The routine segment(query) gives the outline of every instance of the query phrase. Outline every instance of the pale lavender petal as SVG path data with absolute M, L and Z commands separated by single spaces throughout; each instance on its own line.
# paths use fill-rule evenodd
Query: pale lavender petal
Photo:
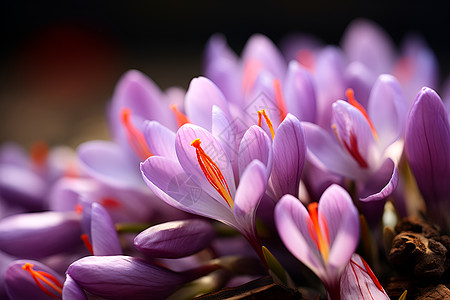
M 18 260 L 11 262 L 5 272 L 4 276 L 6 291 L 10 299 L 19 300 L 27 300 L 31 299 L 36 300 L 50 300 L 55 298 L 48 295 L 42 290 L 39 288 L 30 272 L 21 268 L 27 263 L 33 265 L 31 270 L 44 272 L 49 274 L 55 278 L 60 284 L 63 284 L 64 280 L 59 274 L 47 266 L 37 261 L 31 260 Z M 62 295 L 57 291 L 39 279 L 40 284 L 56 297 L 60 297 Z
M 50 210 L 55 211 L 74 211 L 76 206 L 78 203 L 80 198 L 80 194 L 92 191 L 97 186 L 96 182 L 90 179 L 82 178 L 63 178 L 57 182 L 53 185 L 49 195 L 49 206 Z
M 361 62 L 355 61 L 350 63 L 347 67 L 345 71 L 345 79 L 348 87 L 353 89 L 356 100 L 364 107 L 368 107 L 368 103 L 371 89 L 378 75 Z
M 15 215 L 5 218 L 0 221 L 0 249 L 6 253 L 19 257 L 40 258 L 66 251 L 73 250 L 73 248 L 82 244 L 80 239 L 81 233 L 80 216 L 74 212 L 41 212 L 39 213 L 32 213 Z
M 341 278 L 340 284 L 341 290 L 340 294 L 342 300 L 364 299 L 389 300 L 390 298 L 384 290 L 368 265 L 362 261 L 362 259 L 359 255 L 354 253 L 350 262 L 345 269 Z
M 353 203 L 351 198 L 347 191 L 338 185 L 334 184 L 323 193 L 318 206 L 319 216 L 322 215 L 326 221 L 326 225 L 321 221 L 323 231 L 325 226 L 329 232 L 330 246 L 328 261 L 329 266 L 334 269 L 335 274 L 328 273 L 328 276 L 337 278 L 347 264 L 355 250 L 359 242 L 360 227 L 359 222 L 359 215 L 358 211 Z
M 153 155 L 164 156 L 172 159 L 177 160 L 175 149 L 175 139 L 176 133 L 156 121 L 146 121 L 144 127 L 143 133 L 150 151 Z
M 247 167 L 242 174 L 240 183 L 236 193 L 233 212 L 237 221 L 248 233 L 253 234 L 253 237 L 256 238 L 255 223 L 255 218 L 256 212 L 262 197 L 265 193 L 268 179 L 266 171 L 266 166 L 258 160 L 253 160 Z
M 208 222 L 198 219 L 192 219 L 190 220 L 174 221 L 160 224 L 150 227 L 136 236 L 134 240 L 134 246 L 141 252 L 151 257 L 172 258 L 177 258 L 184 257 L 195 254 L 209 245 L 215 236 L 215 232 L 212 226 Z
M 239 172 L 240 176 L 241 176 L 249 164 L 255 159 L 259 160 L 261 162 L 265 165 L 267 176 L 268 177 L 272 169 L 273 158 L 272 147 L 272 141 L 267 135 L 259 126 L 253 125 L 247 130 L 242 139 L 239 148 Z
M 67 274 L 66 279 L 64 283 L 62 293 L 63 299 L 68 300 L 86 300 L 89 298 L 87 298 L 85 293 L 81 287 L 81 286 L 76 283 L 71 277 L 71 276 Z
M 296 117 L 290 114 L 289 113 L 277 129 L 273 143 L 273 167 L 270 180 L 270 186 L 272 189 L 276 200 L 280 199 L 283 195 L 288 194 L 295 196 L 298 194 L 300 180 L 305 160 L 306 148 L 302 125 Z
M 210 184 L 202 170 L 197 157 L 196 150 L 197 149 L 190 144 L 196 139 L 200 139 L 201 145 L 200 145 L 205 152 L 214 162 L 219 168 L 228 186 L 232 199 L 235 193 L 235 186 L 233 169 L 229 158 L 219 142 L 217 140 L 210 132 L 198 126 L 191 124 L 185 124 L 179 129 L 177 133 L 175 146 L 179 162 L 182 167 L 192 180 L 196 183 L 213 198 L 222 198 L 215 188 Z
M 271 40 L 265 36 L 260 34 L 255 34 L 249 38 L 246 44 L 242 54 L 242 59 L 245 64 L 250 61 L 257 61 L 261 63 L 264 69 L 268 70 L 270 72 L 277 78 L 283 81 L 285 73 L 286 67 L 286 63 L 283 57 L 280 52 Z
M 370 169 L 376 167 L 381 155 L 376 142 L 374 135 L 368 122 L 364 115 L 358 109 L 345 101 L 339 100 L 333 104 L 333 115 L 336 134 L 339 138 L 340 142 L 347 152 L 358 164 L 363 169 Z M 356 145 L 352 144 L 356 141 Z
M 379 76 L 372 89 L 368 105 L 368 114 L 377 132 L 379 139 L 379 146 L 382 151 L 388 146 L 403 136 L 405 126 L 407 111 L 406 101 L 401 87 L 396 78 L 391 75 L 385 74 Z
M 69 266 L 67 273 L 84 289 L 90 293 L 108 299 L 148 299 L 150 294 L 152 299 L 164 299 L 178 288 L 182 284 L 193 278 L 186 277 L 172 271 L 146 262 L 136 258 L 125 256 L 89 256 L 76 261 Z
M 309 214 L 307 210 L 299 200 L 291 195 L 284 195 L 275 207 L 275 220 L 277 229 L 281 239 L 287 248 L 295 257 L 306 265 L 312 270 L 321 278 L 325 278 L 326 274 L 321 255 L 317 248 L 317 247 L 310 235 L 308 224 L 311 222 Z
M 346 30 L 341 43 L 344 50 L 350 61 L 359 61 L 363 63 L 377 74 L 389 72 L 394 61 L 394 46 L 392 41 L 383 29 L 373 22 L 366 19 L 358 19 L 353 21 Z
M 11 142 L 4 142 L 0 147 L 0 164 L 4 164 L 13 165 L 20 167 L 26 168 L 30 166 L 29 161 L 30 157 L 26 150 L 18 144 Z
M 447 201 L 450 193 L 450 186 L 448 180 L 450 176 L 450 128 L 447 113 L 443 104 L 437 93 L 431 89 L 424 87 L 418 95 L 414 104 L 410 112 L 406 130 L 405 145 L 407 158 L 417 182 L 420 190 L 428 206 L 435 207 L 442 201 Z
M 328 46 L 321 51 L 317 57 L 314 77 L 316 92 L 317 114 L 316 124 L 320 125 L 324 129 L 331 130 L 332 105 L 335 101 L 344 97 L 346 86 L 344 78 L 345 70 L 345 62 L 343 54 L 337 47 Z
M 138 188 L 142 186 L 142 181 L 139 172 L 139 165 L 138 161 L 132 160 L 129 156 L 118 144 L 106 141 L 90 141 L 80 145 L 77 150 L 82 169 L 90 176 L 104 183 L 123 188 L 130 187 Z
M 309 72 L 296 61 L 290 61 L 283 89 L 284 93 L 284 98 L 287 110 L 289 112 L 302 121 L 315 122 L 316 118 L 316 96 L 312 77 Z
M 306 122 L 302 123 L 304 130 L 306 143 L 308 150 L 308 158 L 323 169 L 327 169 L 332 172 L 339 175 L 354 179 L 356 179 L 362 175 L 359 170 L 360 169 L 356 161 L 351 158 L 346 152 L 345 154 L 334 136 L 317 125 Z
M 145 181 L 150 188 L 157 196 L 170 205 L 187 212 L 219 220 L 229 225 L 234 226 L 235 222 L 234 218 L 227 203 L 222 198 L 216 199 L 210 196 L 187 175 L 179 164 L 179 163 L 163 157 L 151 157 L 141 164 L 141 169 L 142 175 Z
M 111 255 L 118 255 L 122 254 L 122 250 L 120 244 L 117 232 L 115 226 L 106 210 L 101 205 L 97 203 L 93 203 L 91 211 L 91 237 L 93 249 L 93 254 L 98 256 Z
M 227 102 L 223 94 L 217 86 L 210 80 L 204 77 L 193 78 L 190 84 L 185 97 L 185 109 L 187 117 L 192 123 L 210 130 L 212 125 L 212 112 L 213 104 L 217 106 L 229 116 L 229 111 Z

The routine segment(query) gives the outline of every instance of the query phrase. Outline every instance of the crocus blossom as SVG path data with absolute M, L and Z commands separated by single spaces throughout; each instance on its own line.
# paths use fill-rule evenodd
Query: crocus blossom
M 332 299 L 339 299 L 340 289 L 340 278 L 351 257 L 355 250 L 359 240 L 359 214 L 348 193 L 341 187 L 337 185 L 331 185 L 323 194 L 319 202 L 313 202 L 307 208 L 296 198 L 290 195 L 284 196 L 277 205 L 275 209 L 275 219 L 278 232 L 283 242 L 291 253 L 313 271 L 322 281 Z

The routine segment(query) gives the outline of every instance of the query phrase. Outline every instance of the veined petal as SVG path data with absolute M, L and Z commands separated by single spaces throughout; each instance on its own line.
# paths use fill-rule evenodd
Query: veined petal
M 192 279 L 183 276 L 170 270 L 151 264 L 136 258 L 125 256 L 89 256 L 73 262 L 67 270 L 67 273 L 84 289 L 90 293 L 108 299 L 148 299 L 149 295 L 154 299 L 163 299 L 173 292 L 182 284 Z
M 192 123 L 210 130 L 212 125 L 212 121 L 211 117 L 213 104 L 222 109 L 225 113 L 229 115 L 228 104 L 223 94 L 217 86 L 210 80 L 204 77 L 193 78 L 190 84 L 185 97 L 185 110 L 188 118 Z
M 399 83 L 396 78 L 391 75 L 384 74 L 379 76 L 372 89 L 368 105 L 368 113 L 378 134 L 379 140 L 379 148 L 383 151 L 391 144 L 402 137 L 404 131 L 407 111 L 406 102 L 403 92 Z
M 66 275 L 66 279 L 63 286 L 62 295 L 64 299 L 73 300 L 83 300 L 88 299 L 86 296 L 85 292 L 83 290 L 80 285 L 79 285 L 72 279 L 70 275 Z
M 239 172 L 241 176 L 244 171 L 251 162 L 256 159 L 262 162 L 265 166 L 267 178 L 272 170 L 272 162 L 273 158 L 272 149 L 272 141 L 267 135 L 259 126 L 253 125 L 247 130 L 242 139 L 239 148 Z
M 190 144 L 195 140 L 200 139 L 202 149 L 214 162 L 220 170 L 227 184 L 232 199 L 234 196 L 236 187 L 235 186 L 233 170 L 232 165 L 229 158 L 216 138 L 209 132 L 201 127 L 191 124 L 186 124 L 177 131 L 175 147 L 180 164 L 184 170 L 191 178 L 196 183 L 213 198 L 222 199 L 222 198 L 215 188 L 211 185 L 201 167 L 199 163 L 196 151 L 197 149 Z
M 441 100 L 437 93 L 431 89 L 424 87 L 418 95 L 410 112 L 406 130 L 405 145 L 407 158 L 422 194 L 428 205 L 432 206 L 437 204 L 441 201 L 447 201 L 450 193 L 450 186 L 448 182 L 450 175 L 450 128 L 447 113 Z
M 295 257 L 306 265 L 315 272 L 318 277 L 322 279 L 326 279 L 325 267 L 322 261 L 321 255 L 316 245 L 311 237 L 308 228 L 308 223 L 311 222 L 309 214 L 307 210 L 299 200 L 291 195 L 284 195 L 275 207 L 275 220 L 277 229 L 281 239 L 287 248 Z
M 175 149 L 175 139 L 176 133 L 156 121 L 146 121 L 144 127 L 143 133 L 150 151 L 153 155 L 164 156 L 172 159 L 177 160 Z
M 134 246 L 141 252 L 151 257 L 172 258 L 176 258 L 185 257 L 197 253 L 209 245 L 215 236 L 215 232 L 213 228 L 208 222 L 198 219 L 175 221 L 155 225 L 149 228 L 137 235 L 134 240 Z
M 110 185 L 121 187 L 142 188 L 142 181 L 139 177 L 139 167 L 138 162 L 131 159 L 124 149 L 115 143 L 106 141 L 91 141 L 82 144 L 77 148 L 78 155 L 82 169 L 90 176 L 100 181 Z
M 122 254 L 122 250 L 119 241 L 116 229 L 109 215 L 105 209 L 101 205 L 97 203 L 93 203 L 91 211 L 91 233 L 92 237 L 93 254 L 98 256 L 111 255 L 118 255 Z
M 277 129 L 273 143 L 273 167 L 270 180 L 270 185 L 276 200 L 280 199 L 284 194 L 289 194 L 297 197 L 300 180 L 305 160 L 306 148 L 305 140 L 303 132 L 303 128 L 300 121 L 294 116 L 289 113 Z
M 344 269 L 358 245 L 360 228 L 359 223 L 359 214 L 349 194 L 339 185 L 333 184 L 325 191 L 320 199 L 318 207 L 319 214 L 322 214 L 327 224 L 322 223 L 322 226 L 326 227 L 329 233 L 330 247 L 330 253 L 328 259 L 328 264 L 332 267 L 328 270 L 334 269 L 336 279 Z M 331 277 L 332 273 L 328 275 Z
M 309 72 L 296 61 L 291 61 L 289 64 L 284 87 L 283 90 L 287 110 L 302 121 L 315 122 L 316 118 L 316 95 L 312 78 Z
M 150 188 L 157 196 L 170 205 L 187 212 L 219 220 L 228 225 L 235 226 L 235 221 L 231 211 L 226 202 L 220 196 L 216 199 L 207 194 L 202 188 L 193 181 L 192 177 L 186 174 L 178 162 L 173 161 L 167 158 L 154 156 L 149 158 L 145 162 L 141 164 L 141 169 L 142 175 L 145 181 Z

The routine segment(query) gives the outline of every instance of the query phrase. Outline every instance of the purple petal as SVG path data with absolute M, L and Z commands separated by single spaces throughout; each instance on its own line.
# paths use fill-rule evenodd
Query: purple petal
M 63 278 L 53 270 L 40 262 L 31 260 L 17 260 L 10 263 L 5 273 L 5 284 L 7 293 L 10 299 L 19 300 L 27 300 L 31 299 L 42 300 L 50 300 L 55 298 L 48 295 L 42 290 L 39 288 L 30 272 L 21 268 L 27 263 L 34 265 L 31 269 L 35 271 L 39 271 L 47 273 L 54 277 L 61 284 L 64 282 Z M 37 280 L 50 292 L 57 297 L 61 296 L 58 291 L 54 289 L 39 279 Z
M 195 254 L 209 245 L 215 236 L 214 228 L 207 222 L 196 218 L 191 220 L 173 221 L 153 226 L 145 230 L 135 237 L 134 242 L 134 246 L 141 252 L 151 257 L 172 258 L 177 258 L 184 257 Z
M 218 141 L 211 133 L 200 127 L 192 124 L 186 124 L 178 130 L 177 134 L 175 147 L 180 164 L 184 170 L 192 179 L 195 182 L 212 197 L 217 199 L 222 198 L 215 188 L 210 184 L 202 170 L 196 153 L 196 148 L 190 144 L 195 140 L 200 139 L 202 149 L 214 162 L 220 170 L 228 186 L 232 199 L 235 193 L 235 186 L 233 168 L 228 156 Z
M 228 104 L 223 94 L 217 86 L 210 80 L 204 77 L 193 78 L 185 97 L 185 108 L 188 119 L 194 124 L 198 125 L 207 129 L 211 129 L 212 123 L 212 111 L 213 105 L 217 106 L 229 116 Z
M 283 91 L 287 110 L 288 111 L 302 121 L 315 122 L 316 118 L 316 96 L 312 78 L 309 72 L 296 61 L 291 61 L 289 64 L 288 71 L 286 77 Z
M 66 275 L 66 279 L 63 286 L 62 295 L 64 299 L 75 300 L 86 300 L 88 299 L 82 288 L 74 281 L 70 275 Z
M 350 24 L 345 33 L 341 43 L 344 50 L 350 61 L 358 61 L 364 64 L 376 74 L 389 72 L 394 61 L 394 48 L 393 43 L 384 30 L 374 23 L 365 19 L 357 19 Z
M 348 87 L 353 89 L 356 100 L 364 107 L 368 107 L 368 103 L 370 92 L 375 81 L 377 75 L 371 70 L 361 62 L 356 61 L 350 63 L 347 67 L 345 71 L 345 77 Z
M 100 181 L 113 186 L 127 188 L 137 188 L 142 187 L 142 181 L 139 177 L 139 162 L 129 157 L 129 156 L 119 145 L 112 142 L 104 141 L 90 141 L 80 145 L 77 150 L 82 169 L 90 176 Z
M 80 216 L 74 212 L 42 212 L 38 213 L 32 213 L 16 215 L 5 218 L 0 221 L 0 249 L 6 253 L 16 256 L 21 257 L 40 258 L 66 251 L 73 250 L 73 248 L 81 244 L 80 238 L 81 234 Z
M 150 151 L 153 155 L 161 156 L 165 156 L 174 160 L 177 160 L 175 149 L 175 139 L 176 133 L 166 127 L 155 121 L 147 121 L 145 123 L 143 133 L 145 137 L 148 147 Z
M 402 137 L 405 125 L 407 111 L 406 102 L 400 85 L 396 78 L 390 75 L 385 74 L 379 76 L 372 89 L 368 105 L 368 113 L 378 134 L 379 140 L 379 147 L 383 150 L 398 139 Z
M 432 89 L 424 88 L 419 93 L 411 110 L 407 124 L 405 141 L 406 153 L 408 160 L 420 190 L 424 198 L 428 205 L 433 206 L 437 205 L 442 201 L 447 201 L 450 193 L 450 186 L 447 181 L 450 176 L 450 128 L 446 110 L 439 96 Z
M 154 299 L 164 299 L 178 288 L 182 284 L 193 278 L 187 278 L 170 270 L 148 263 L 136 258 L 124 256 L 89 256 L 76 261 L 69 266 L 67 273 L 84 289 L 90 293 L 108 299 L 148 299 L 149 295 Z
M 270 180 L 270 185 L 276 200 L 280 199 L 285 194 L 290 194 L 297 197 L 300 180 L 305 160 L 306 147 L 305 142 L 302 125 L 296 117 L 290 114 L 289 113 L 277 129 L 273 143 L 273 167 Z
M 4 142 L 0 147 L 0 164 L 3 165 L 3 164 L 14 165 L 20 167 L 27 168 L 30 166 L 29 161 L 29 155 L 24 148 L 17 144 L 13 142 Z
M 335 269 L 335 276 L 338 277 L 345 267 L 355 251 L 359 241 L 360 226 L 359 225 L 359 214 L 348 192 L 338 185 L 333 184 L 323 193 L 318 206 L 319 215 L 322 214 L 327 223 L 330 242 L 330 250 L 328 260 L 328 264 Z M 330 276 L 333 274 L 327 274 Z
M 195 214 L 219 220 L 227 224 L 234 224 L 235 221 L 228 205 L 222 198 L 218 200 L 210 196 L 187 175 L 178 163 L 163 157 L 151 157 L 141 164 L 141 170 L 143 178 L 152 191 L 160 198 L 168 204 L 185 211 Z
M 390 299 L 387 294 L 381 286 L 368 265 L 363 263 L 362 258 L 357 254 L 353 254 L 351 261 L 347 266 L 341 278 L 340 284 L 341 290 L 340 294 L 342 300 L 365 299 L 378 299 L 376 300 Z
M 268 70 L 271 73 L 277 78 L 283 81 L 285 73 L 286 67 L 286 63 L 283 57 L 280 52 L 270 39 L 263 35 L 259 34 L 254 34 L 256 35 L 251 36 L 247 42 L 242 54 L 242 58 L 245 64 L 251 61 L 257 61 L 261 63 L 264 69 Z
M 105 209 L 101 205 L 97 203 L 93 203 L 91 211 L 91 235 L 93 250 L 93 254 L 98 256 L 111 255 L 118 255 L 122 254 L 122 250 L 119 241 L 116 229 L 109 215 Z
M 267 177 L 268 177 L 272 169 L 272 162 L 273 158 L 272 149 L 272 142 L 265 132 L 259 127 L 254 125 L 247 130 L 242 139 L 239 148 L 239 171 L 240 175 L 242 175 L 247 166 L 255 159 L 256 159 L 263 163 L 266 167 Z

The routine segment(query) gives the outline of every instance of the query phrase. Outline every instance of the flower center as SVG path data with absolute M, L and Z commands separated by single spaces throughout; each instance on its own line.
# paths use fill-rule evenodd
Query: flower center
M 281 121 L 283 121 L 287 114 L 287 110 L 285 105 L 285 101 L 283 95 L 281 87 L 281 83 L 280 83 L 279 79 L 274 79 L 273 83 L 275 99 L 277 106 L 279 110 L 280 118 Z
M 133 150 L 143 162 L 145 160 L 152 155 L 149 149 L 144 136 L 141 131 L 136 128 L 133 124 L 131 120 L 131 111 L 128 107 L 121 109 L 121 120 L 125 130 L 128 141 L 130 145 Z
M 187 123 L 191 123 L 190 122 L 186 115 L 181 112 L 175 104 L 170 105 L 170 107 L 173 113 L 174 113 L 178 128 Z
M 328 260 L 329 252 L 329 235 L 328 226 L 326 220 L 323 215 L 318 212 L 318 202 L 313 202 L 308 205 L 308 209 L 310 217 L 310 220 L 308 220 L 308 230 L 310 235 L 315 243 L 321 254 L 325 262 L 329 261 Z M 320 226 L 319 217 L 324 228 L 323 232 Z
M 63 285 L 52 275 L 48 273 L 41 271 L 37 271 L 33 270 L 34 265 L 29 263 L 25 263 L 22 267 L 22 269 L 29 272 L 40 289 L 49 296 L 56 299 L 61 299 L 62 293 L 62 289 Z
M 349 103 L 357 109 L 363 114 L 369 125 L 372 131 L 375 140 L 378 140 L 378 135 L 376 130 L 367 112 L 362 105 L 358 102 L 357 101 L 354 96 L 354 92 L 353 89 L 349 88 L 346 91 L 346 95 Z
M 202 148 L 200 139 L 195 139 L 190 145 L 196 148 L 196 153 L 198 162 L 207 180 L 222 197 L 226 201 L 230 208 L 234 208 L 234 202 L 231 195 L 228 185 L 222 173 L 217 165 L 205 152 Z
M 267 114 L 266 115 L 265 109 L 261 109 L 263 110 L 257 111 L 258 115 L 258 126 L 261 127 L 262 127 L 262 118 L 264 117 L 265 120 L 268 126 L 271 133 L 272 139 L 273 140 L 275 135 L 274 128 L 273 130 L 273 125 L 270 119 Z

